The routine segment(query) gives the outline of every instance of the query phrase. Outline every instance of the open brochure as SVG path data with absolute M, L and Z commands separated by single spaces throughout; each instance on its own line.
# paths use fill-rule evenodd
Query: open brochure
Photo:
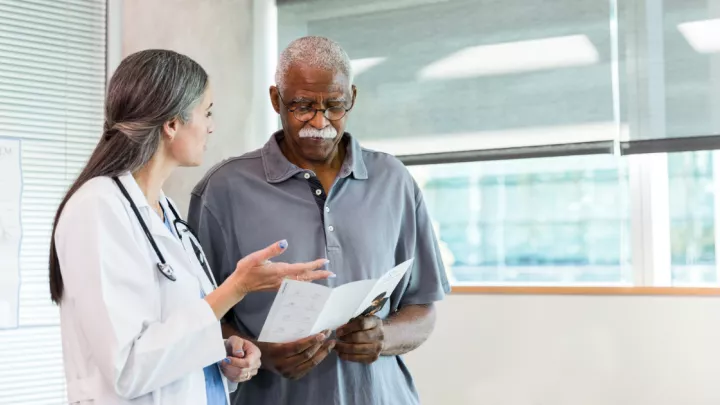
M 388 301 L 391 294 L 412 264 L 413 258 L 390 270 L 378 279 L 356 281 L 333 288 L 317 284 L 297 281 L 288 279 L 284 280 L 274 301 L 259 337 L 259 342 L 284 343 L 295 341 L 329 329 L 333 330 L 345 324 L 355 317 L 372 315 L 380 311 Z

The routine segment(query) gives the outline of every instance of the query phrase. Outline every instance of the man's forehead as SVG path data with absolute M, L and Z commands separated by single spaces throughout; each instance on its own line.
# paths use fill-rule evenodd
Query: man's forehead
M 342 101 L 347 98 L 346 93 L 340 90 L 332 91 L 315 91 L 307 89 L 299 89 L 295 90 L 288 90 L 286 97 L 290 100 L 295 101 L 310 100 L 308 101 L 327 100 L 337 100 Z
M 285 80 L 285 89 L 290 97 L 308 97 L 339 98 L 345 96 L 350 88 L 348 76 L 338 70 L 329 70 L 300 65 L 293 65 L 288 71 Z

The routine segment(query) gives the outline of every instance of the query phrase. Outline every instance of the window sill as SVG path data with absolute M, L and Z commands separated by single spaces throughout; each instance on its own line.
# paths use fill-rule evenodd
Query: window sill
M 591 286 L 586 287 L 578 286 L 574 287 L 556 286 L 453 286 L 451 294 L 467 294 L 490 295 L 496 294 L 513 295 L 610 295 L 637 296 L 720 296 L 720 288 L 700 287 L 647 287 Z

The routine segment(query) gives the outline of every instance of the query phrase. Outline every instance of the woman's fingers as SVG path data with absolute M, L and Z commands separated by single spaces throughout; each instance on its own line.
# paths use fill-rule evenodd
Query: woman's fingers
M 249 267 L 252 267 L 260 265 L 266 261 L 271 259 L 282 254 L 286 250 L 288 246 L 288 242 L 286 240 L 282 240 L 271 245 L 263 249 L 254 252 L 246 256 L 238 262 L 238 266 L 245 265 Z
M 321 259 L 313 262 L 288 265 L 281 273 L 282 278 L 289 278 L 301 281 L 311 281 L 337 277 L 333 272 L 326 270 L 316 270 L 329 262 L 327 260 Z
M 330 262 L 326 259 L 318 259 L 312 262 L 289 264 L 285 264 L 282 271 L 285 276 L 293 276 L 298 275 L 302 273 L 311 272 L 321 268 Z
M 233 335 L 226 340 L 226 354 L 232 356 L 240 358 L 245 358 L 245 352 L 243 347 L 246 345 L 245 340 Z
M 255 361 L 252 359 L 243 359 L 235 357 L 227 357 L 221 361 L 221 367 L 230 370 L 236 370 L 240 371 L 241 370 L 253 368 L 255 365 Z
M 323 271 L 314 271 L 302 273 L 296 275 L 296 280 L 308 282 L 312 281 L 325 279 L 330 278 L 335 278 L 336 276 L 334 272 L 327 271 L 321 270 Z
M 260 362 L 259 359 L 241 359 L 233 356 L 229 356 L 219 363 L 223 374 L 232 381 L 237 382 L 244 379 L 246 380 L 252 377 L 260 366 Z
M 287 241 L 283 240 L 248 255 L 237 263 L 236 272 L 240 288 L 245 293 L 256 291 L 268 291 L 277 290 L 281 284 L 283 279 L 288 278 L 303 281 L 312 281 L 335 277 L 335 273 L 325 270 L 318 270 L 330 262 L 326 259 L 318 259 L 311 262 L 290 264 L 281 262 L 273 263 L 268 263 L 270 259 L 283 253 L 288 247 Z

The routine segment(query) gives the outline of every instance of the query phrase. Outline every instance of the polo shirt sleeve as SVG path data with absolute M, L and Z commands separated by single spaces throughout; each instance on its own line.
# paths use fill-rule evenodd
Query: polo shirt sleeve
M 410 257 L 414 257 L 414 262 L 410 273 L 408 285 L 400 299 L 400 307 L 408 305 L 423 305 L 442 300 L 446 294 L 450 292 L 450 288 L 445 268 L 442 259 L 440 249 L 427 208 L 419 188 L 415 185 L 416 193 L 414 219 L 414 229 L 407 229 L 404 243 Z
M 237 265 L 231 261 L 227 253 L 226 234 L 220 222 L 217 218 L 207 206 L 202 196 L 196 194 L 192 194 L 188 214 L 188 222 L 195 232 L 207 258 L 208 263 L 218 285 L 223 283 L 232 273 Z

